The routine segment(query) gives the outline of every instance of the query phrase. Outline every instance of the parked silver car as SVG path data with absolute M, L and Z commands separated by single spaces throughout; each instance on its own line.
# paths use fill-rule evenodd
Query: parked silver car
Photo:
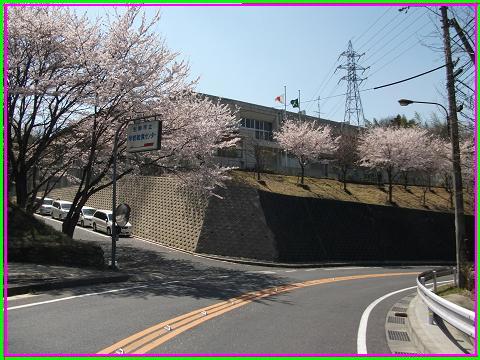
M 62 220 L 65 218 L 69 211 L 71 207 L 72 203 L 68 201 L 59 200 L 55 200 L 52 205 L 52 211 L 51 215 L 53 219 L 57 218 L 58 220 Z
M 85 227 L 92 226 L 92 220 L 93 216 L 96 211 L 96 209 L 95 208 L 87 207 L 82 207 L 78 221 L 78 223 L 81 227 Z
M 52 205 L 54 200 L 50 198 L 45 198 L 44 197 L 43 202 L 41 197 L 36 197 L 36 202 L 37 202 L 39 206 L 36 211 L 36 213 L 38 213 L 41 215 L 51 215 L 52 211 Z
M 94 214 L 92 220 L 92 226 L 94 231 L 99 231 L 104 232 L 108 235 L 111 235 L 113 221 L 112 220 L 113 216 L 111 210 L 97 210 Z M 121 227 L 119 235 L 131 236 L 131 229 L 132 225 L 128 222 L 125 226 Z

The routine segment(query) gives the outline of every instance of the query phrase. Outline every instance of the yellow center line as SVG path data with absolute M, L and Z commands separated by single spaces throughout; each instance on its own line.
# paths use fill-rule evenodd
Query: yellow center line
M 248 304 L 256 300 L 281 293 L 316 285 L 351 280 L 397 276 L 415 275 L 419 272 L 406 272 L 404 273 L 394 273 L 374 274 L 347 276 L 332 278 L 327 278 L 312 280 L 250 292 L 237 297 L 202 308 L 193 311 L 160 323 L 132 335 L 98 352 L 98 354 L 110 354 L 115 353 L 118 349 L 122 349 L 124 354 L 130 353 L 135 354 L 144 354 L 180 334 L 205 322 L 230 311 Z

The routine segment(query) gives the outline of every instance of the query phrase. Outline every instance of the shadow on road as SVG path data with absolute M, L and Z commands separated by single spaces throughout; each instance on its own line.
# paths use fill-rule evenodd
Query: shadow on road
M 119 292 L 99 295 L 106 297 L 129 297 L 146 298 L 150 296 L 183 297 L 189 297 L 197 299 L 209 299 L 224 300 L 257 290 L 267 289 L 286 284 L 286 279 L 269 274 L 255 273 L 243 270 L 213 265 L 209 262 L 204 263 L 194 258 L 190 260 L 181 258 L 189 255 L 179 254 L 179 256 L 171 257 L 159 250 L 155 249 L 153 245 L 145 244 L 133 239 L 129 239 L 117 247 L 117 260 L 121 267 L 121 271 L 132 275 L 137 280 L 114 286 L 125 288 L 138 285 L 148 285 L 145 287 L 130 289 Z M 105 253 L 107 259 L 111 251 L 108 241 L 98 241 Z M 85 293 L 85 289 L 75 288 L 70 290 L 73 294 L 80 293 Z M 268 302 L 281 300 L 274 297 L 268 297 Z M 112 288 L 111 284 L 100 288 Z M 52 291 L 57 294 L 61 291 Z

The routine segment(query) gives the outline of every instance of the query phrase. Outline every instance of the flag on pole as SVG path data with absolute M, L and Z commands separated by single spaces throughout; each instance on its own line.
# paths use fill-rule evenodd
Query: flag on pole
M 282 95 L 278 95 L 280 96 L 275 97 L 275 101 L 278 102 L 282 103 L 283 105 L 284 101 L 284 96 Z
M 294 99 L 290 101 L 290 104 L 293 106 L 291 107 L 298 108 L 299 106 L 299 99 L 297 98 L 298 99 Z

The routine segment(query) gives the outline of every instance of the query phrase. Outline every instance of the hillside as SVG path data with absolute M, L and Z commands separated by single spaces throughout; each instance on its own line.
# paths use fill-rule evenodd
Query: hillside
M 348 193 L 343 190 L 343 184 L 336 180 L 305 177 L 305 188 L 298 185 L 299 179 L 295 176 L 289 176 L 261 173 L 261 182 L 256 181 L 255 173 L 237 170 L 232 172 L 231 175 L 233 180 L 259 189 L 265 191 L 294 196 L 320 198 L 380 205 L 385 205 L 392 206 L 388 202 L 388 185 L 383 190 L 374 185 L 370 185 L 350 183 L 347 184 Z M 425 207 L 422 202 L 423 198 L 423 188 L 419 186 L 408 186 L 406 191 L 402 185 L 394 185 L 393 194 L 393 200 L 398 207 L 410 208 L 443 212 L 454 212 L 450 205 L 449 195 L 443 188 L 437 187 L 432 187 L 432 191 L 427 191 Z M 464 196 L 465 214 L 473 214 L 473 195 Z
M 39 264 L 49 264 L 81 267 L 104 268 L 104 256 L 102 248 L 93 242 L 74 240 L 34 217 L 26 213 L 15 205 L 9 202 L 8 209 L 8 262 L 27 262 Z

